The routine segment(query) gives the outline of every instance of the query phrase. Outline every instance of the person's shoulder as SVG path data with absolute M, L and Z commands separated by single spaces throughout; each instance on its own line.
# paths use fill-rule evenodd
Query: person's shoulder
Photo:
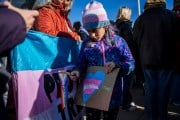
M 48 7 L 40 7 L 42 8 L 38 9 L 39 13 L 54 13 L 54 10 Z
M 116 21 L 116 24 L 119 26 L 131 26 L 132 25 L 132 21 L 130 20 L 120 20 L 120 19 Z
M 113 35 L 113 39 L 115 42 L 119 42 L 120 40 L 120 42 L 124 41 L 124 38 L 119 35 L 115 34 Z
M 173 16 L 177 16 L 176 15 L 172 10 L 166 9 L 167 13 Z
M 122 37 L 118 35 L 114 35 L 113 37 L 115 46 L 118 48 L 126 48 L 127 46 L 127 44 L 123 37 Z
M 120 19 L 117 19 L 115 23 L 115 25 L 121 25 L 124 21 Z

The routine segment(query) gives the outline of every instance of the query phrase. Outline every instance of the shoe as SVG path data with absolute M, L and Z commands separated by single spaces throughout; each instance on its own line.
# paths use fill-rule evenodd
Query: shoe
M 131 105 L 128 109 L 128 111 L 134 111 L 138 108 L 135 106 L 134 106 Z
M 130 105 L 121 107 L 122 110 L 125 111 L 135 111 L 137 108 L 134 102 L 130 102 L 132 103 Z
M 180 103 L 173 102 L 172 104 L 175 106 L 180 107 Z

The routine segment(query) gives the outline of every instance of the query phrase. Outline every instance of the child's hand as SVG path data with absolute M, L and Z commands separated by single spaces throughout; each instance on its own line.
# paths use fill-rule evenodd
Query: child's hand
M 79 71 L 72 71 L 69 76 L 72 81 L 77 81 L 75 80 L 79 79 L 80 76 Z
M 105 62 L 106 72 L 107 73 L 113 72 L 112 71 L 115 67 L 116 66 L 114 62 L 107 62 L 106 64 Z

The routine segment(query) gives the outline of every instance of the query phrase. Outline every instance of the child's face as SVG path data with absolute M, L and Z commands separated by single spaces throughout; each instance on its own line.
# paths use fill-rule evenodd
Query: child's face
M 89 35 L 92 39 L 96 41 L 100 41 L 103 37 L 105 33 L 105 29 L 106 28 L 103 27 L 99 28 L 91 29 L 87 30 L 89 34 Z

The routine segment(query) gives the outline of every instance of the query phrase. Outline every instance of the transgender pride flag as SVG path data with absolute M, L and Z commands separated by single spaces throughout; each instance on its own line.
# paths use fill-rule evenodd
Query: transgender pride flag
M 63 71 L 71 70 L 76 61 L 79 51 L 79 46 L 77 41 L 71 39 L 55 37 L 39 32 L 35 31 L 29 31 L 26 38 L 24 42 L 15 47 L 12 51 L 11 56 L 11 65 L 13 73 L 13 88 L 15 99 L 16 108 L 17 114 L 17 119 L 20 120 L 62 120 L 67 119 L 65 120 L 77 119 L 78 115 L 77 111 L 71 106 L 67 102 L 69 98 L 68 95 L 68 88 L 69 82 L 68 75 L 63 73 Z M 72 93 L 74 93 L 76 88 L 73 87 Z

